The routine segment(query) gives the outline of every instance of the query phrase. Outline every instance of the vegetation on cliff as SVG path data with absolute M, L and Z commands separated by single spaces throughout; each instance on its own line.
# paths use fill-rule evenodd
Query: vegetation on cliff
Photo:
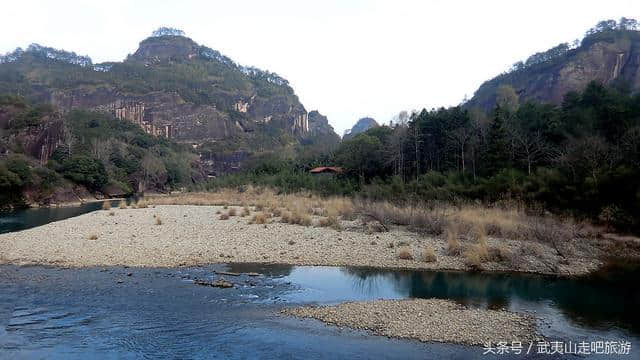
M 115 119 L 109 114 L 79 110 L 63 114 L 57 112 L 49 105 L 31 105 L 20 97 L 2 96 L 0 100 L 0 150 L 4 154 L 0 159 L 0 202 L 5 206 L 18 206 L 27 202 L 46 203 L 73 199 L 56 199 L 56 193 L 63 189 L 80 185 L 94 193 L 103 193 L 108 196 L 131 194 L 140 190 L 150 190 L 163 191 L 188 185 L 204 179 L 195 154 L 186 147 L 165 139 L 146 134 L 139 126 L 127 121 Z M 60 122 L 61 126 L 50 132 L 50 124 Z
M 602 21 L 587 31 L 582 40 L 575 40 L 571 43 L 562 43 L 548 50 L 534 54 L 525 60 L 517 62 L 507 71 L 483 83 L 467 103 L 466 107 L 478 107 L 486 111 L 491 110 L 507 90 L 518 95 L 523 100 L 532 100 L 560 104 L 565 94 L 570 91 L 582 91 L 590 81 L 598 81 L 609 86 L 627 87 L 634 91 L 640 90 L 640 83 L 637 76 L 638 72 L 637 60 L 640 55 L 637 44 L 640 44 L 640 28 L 636 20 L 622 17 L 619 21 L 611 20 Z

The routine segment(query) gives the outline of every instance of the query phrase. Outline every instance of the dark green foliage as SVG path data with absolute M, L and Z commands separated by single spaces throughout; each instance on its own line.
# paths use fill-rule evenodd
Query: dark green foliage
M 494 174 L 499 170 L 508 166 L 509 154 L 506 126 L 505 122 L 509 113 L 498 106 L 494 111 L 493 121 L 490 126 L 488 134 L 487 147 L 485 155 L 485 170 L 486 174 Z
M 367 133 L 358 135 L 352 139 L 345 141 L 336 152 L 335 157 L 336 163 L 341 165 L 354 175 L 363 179 L 374 176 L 384 167 L 382 155 L 380 151 L 382 147 L 382 142 L 376 137 Z
M 17 206 L 15 207 L 24 206 L 25 202 L 21 191 L 24 184 L 18 175 L 7 169 L 6 163 L 0 162 L 0 210 L 6 210 L 12 207 Z
M 28 185 L 32 179 L 31 170 L 30 166 L 27 160 L 24 156 L 18 155 L 12 155 L 6 159 L 6 166 L 8 171 L 18 176 L 22 185 Z
M 86 156 L 78 155 L 79 156 L 74 156 L 65 161 L 63 165 L 63 175 L 76 183 L 83 184 L 92 189 L 98 190 L 107 183 L 108 177 L 103 164 L 97 159 Z

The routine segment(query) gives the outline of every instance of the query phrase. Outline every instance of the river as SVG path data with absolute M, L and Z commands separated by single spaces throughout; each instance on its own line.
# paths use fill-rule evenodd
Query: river
M 360 359 L 447 359 L 492 358 L 483 354 L 483 348 L 392 339 L 368 335 L 364 332 L 327 326 L 315 320 L 301 320 L 280 316 L 279 311 L 284 307 L 308 304 L 336 304 L 340 302 L 386 298 L 442 298 L 481 308 L 505 308 L 513 311 L 528 312 L 539 318 L 538 329 L 547 339 L 566 342 L 625 341 L 631 344 L 631 354 L 623 358 L 640 358 L 640 292 L 637 285 L 638 269 L 611 269 L 583 278 L 562 278 L 520 274 L 509 274 L 419 271 L 396 271 L 343 267 L 314 267 L 246 264 L 221 264 L 199 267 L 173 268 L 137 268 L 115 267 L 73 269 L 39 266 L 0 265 L 0 359 L 24 358 L 71 359 L 102 358 L 126 359 L 151 358 L 195 359 L 223 358 Z M 21 229 L 89 211 L 90 207 L 79 209 L 68 208 L 27 210 L 35 212 L 13 214 L 14 229 Z M 261 273 L 259 277 L 241 276 L 226 277 L 236 284 L 231 290 L 198 286 L 194 279 L 213 279 L 215 270 Z M 564 356 L 530 354 L 529 356 L 497 355 L 493 358 L 560 358 Z M 599 358 L 616 358 L 610 355 Z

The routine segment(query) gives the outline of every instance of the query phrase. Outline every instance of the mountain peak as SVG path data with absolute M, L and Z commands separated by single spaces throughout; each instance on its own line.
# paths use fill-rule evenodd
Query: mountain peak
M 188 60 L 199 56 L 201 51 L 201 47 L 191 39 L 185 36 L 181 30 L 166 28 L 161 28 L 154 31 L 152 35 L 141 42 L 136 52 L 126 60 L 158 61 L 167 60 Z
M 179 29 L 174 28 L 170 27 L 161 27 L 153 31 L 151 37 L 173 36 L 179 36 L 186 37 L 185 32 Z
M 370 117 L 365 117 L 358 120 L 356 124 L 349 130 L 346 131 L 343 137 L 343 141 L 351 138 L 358 134 L 365 132 L 371 128 L 380 127 L 376 120 Z

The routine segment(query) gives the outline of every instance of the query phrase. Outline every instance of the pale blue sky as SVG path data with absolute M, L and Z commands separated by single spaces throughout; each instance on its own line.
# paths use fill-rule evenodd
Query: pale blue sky
M 512 63 L 560 43 L 578 38 L 599 20 L 624 16 L 640 19 L 640 1 L 630 0 L 586 1 L 474 1 L 446 0 L 420 1 L 398 0 L 393 1 L 333 0 L 314 1 L 294 0 L 188 1 L 22 1 L 3 3 L 3 20 L 0 24 L 0 52 L 5 53 L 34 42 L 91 56 L 94 62 L 122 60 L 137 48 L 137 44 L 159 26 L 170 26 L 182 29 L 197 42 L 218 50 L 243 65 L 251 65 L 276 72 L 288 79 L 308 111 L 316 109 L 326 115 L 340 134 L 362 116 L 371 116 L 385 123 L 398 111 L 454 105 L 473 93 L 481 83 L 507 69 Z

